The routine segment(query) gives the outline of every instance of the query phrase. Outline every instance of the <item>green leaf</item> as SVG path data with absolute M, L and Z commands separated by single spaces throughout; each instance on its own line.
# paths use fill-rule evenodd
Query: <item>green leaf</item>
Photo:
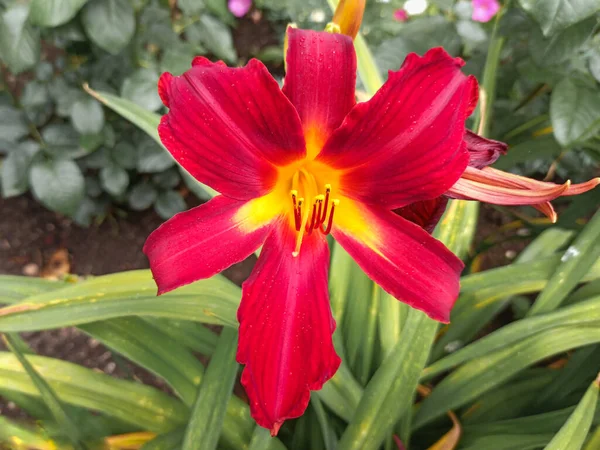
M 23 113 L 17 109 L 7 105 L 0 105 L 0 116 L 2 117 L 2 121 L 0 121 L 0 139 L 11 142 L 15 142 L 29 133 L 29 131 L 26 120 Z
M 160 116 L 143 108 L 129 100 L 111 94 L 106 92 L 92 90 L 88 85 L 84 85 L 84 89 L 92 96 L 105 105 L 123 117 L 136 125 L 156 142 L 162 146 L 157 129 L 160 122 Z
M 42 132 L 42 137 L 46 145 L 45 150 L 48 153 L 60 159 L 74 159 L 86 155 L 88 152 L 80 146 L 80 136 L 72 126 L 65 124 L 51 124 L 44 128 Z
M 554 35 L 546 39 L 540 30 L 534 30 L 529 41 L 529 48 L 533 61 L 540 67 L 560 65 L 577 55 L 577 52 L 592 34 L 597 21 L 593 18 L 577 23 Z
M 12 304 L 22 300 L 24 298 L 40 293 L 52 291 L 66 286 L 63 282 L 48 280 L 40 278 L 35 278 L 22 276 L 0 275 L 0 304 Z
M 13 149 L 4 160 L 2 164 L 0 181 L 2 186 L 2 194 L 5 198 L 19 195 L 25 193 L 29 187 L 29 168 L 34 156 L 39 150 L 39 145 L 31 140 L 17 145 L 17 148 Z
M 45 27 L 56 27 L 65 23 L 72 19 L 88 0 L 31 0 L 31 6 L 30 19 L 33 24 Z
M 320 426 L 322 438 L 325 445 L 325 450 L 335 450 L 338 444 L 338 440 L 335 431 L 331 425 L 326 411 L 317 395 L 313 395 L 311 398 L 311 405 L 314 410 Z
M 177 187 L 180 183 L 181 179 L 179 172 L 176 168 L 172 168 L 165 171 L 155 174 L 152 178 L 152 182 L 160 188 L 165 189 L 173 189 Z
M 131 144 L 125 141 L 120 141 L 109 151 L 110 157 L 117 165 L 125 169 L 135 169 L 137 166 L 138 157 L 137 153 L 137 149 Z
M 585 86 L 569 78 L 566 78 L 554 88 L 551 96 L 550 113 L 555 136 L 558 142 L 565 147 L 571 146 L 578 141 L 585 140 L 600 128 L 600 93 Z
M 94 43 L 111 54 L 118 54 L 125 48 L 132 38 L 135 31 L 135 20 L 134 11 L 129 1 L 125 0 L 91 0 L 85 7 L 82 14 L 82 23 L 86 32 Z
M 138 270 L 103 276 L 92 279 L 54 291 L 29 297 L 21 303 L 0 309 L 0 331 L 6 332 L 48 329 L 81 324 L 117 317 L 136 315 L 188 320 L 237 327 L 236 313 L 241 295 L 240 288 L 221 276 L 217 276 L 191 284 L 159 297 L 156 296 L 156 285 L 149 270 Z
M 178 7 L 187 15 L 194 15 L 200 13 L 205 7 L 203 0 L 178 0 Z
M 535 368 L 524 371 L 518 375 L 510 382 L 491 390 L 474 401 L 461 415 L 460 420 L 463 427 L 480 424 L 484 426 L 488 423 L 511 419 L 524 415 L 524 411 L 529 411 L 537 396 L 556 379 L 556 371 L 544 368 Z
M 158 318 L 146 317 L 143 319 L 170 336 L 178 342 L 184 345 L 194 351 L 202 354 L 208 356 L 212 355 L 217 343 L 218 337 L 214 332 L 205 326 L 194 322 L 188 321 L 166 319 Z M 2 285 L 0 280 L 0 287 Z
M 79 325 L 80 329 L 132 361 L 164 379 L 182 399 L 188 406 L 192 405 L 204 371 L 202 364 L 184 347 L 172 338 L 147 322 L 137 317 L 127 317 L 125 318 L 114 318 L 108 321 L 96 322 Z
M 137 154 L 137 170 L 142 173 L 152 173 L 161 172 L 175 165 L 175 162 L 171 155 L 149 138 L 145 137 L 138 145 Z
M 145 182 L 141 182 L 134 186 L 129 194 L 128 199 L 128 203 L 131 208 L 138 211 L 144 210 L 150 207 L 155 201 L 157 197 L 158 193 L 152 184 Z
M 162 147 L 162 144 L 158 135 L 157 127 L 160 122 L 160 116 L 154 113 L 150 112 L 128 100 L 103 92 L 97 92 L 84 85 L 84 88 L 88 93 L 111 109 L 137 126 Z M 211 197 L 216 195 L 216 191 L 198 182 L 182 168 L 184 175 L 184 180 L 187 186 L 197 195 L 201 192 L 205 192 Z M 166 153 L 168 151 L 163 147 Z
M 594 450 L 598 448 L 600 448 L 600 426 L 597 426 L 587 442 L 585 448 L 585 450 Z
M 34 385 L 62 431 L 66 434 L 73 445 L 75 449 L 82 450 L 86 448 L 81 441 L 80 431 L 73 420 L 69 417 L 62 405 L 60 400 L 54 391 L 23 354 L 19 348 L 19 342 L 20 338 L 17 335 L 5 334 L 5 342 L 8 348 L 12 351 Z
M 156 111 L 162 106 L 162 102 L 158 94 L 157 85 L 159 77 L 155 71 L 142 68 L 137 70 L 131 75 L 124 80 L 121 90 L 122 97 L 150 111 Z
M 84 178 L 78 166 L 73 161 L 57 159 L 49 159 L 47 160 L 40 160 L 33 162 L 30 172 L 30 184 L 34 195 L 41 203 L 50 209 L 68 215 L 73 214 L 77 209 L 85 194 L 85 187 Z
M 599 83 L 600 81 L 600 49 L 594 49 L 590 52 L 589 61 L 589 68 L 590 72 Z
M 226 328 L 222 332 L 202 383 L 199 388 L 190 419 L 187 426 L 182 450 L 195 450 L 201 448 L 216 448 L 223 425 L 227 404 L 231 396 L 238 369 L 238 365 L 235 358 L 238 334 L 236 330 Z
M 344 338 L 345 360 L 360 383 L 365 386 L 371 376 L 374 363 L 374 353 L 377 336 L 378 308 L 381 288 L 367 277 L 357 264 L 353 263 L 350 277 L 345 281 L 348 285 L 348 304 L 353 306 L 345 311 L 342 324 L 342 334 Z M 356 329 L 361 329 L 362 333 L 355 333 Z
M 590 386 L 576 408 L 567 421 L 546 447 L 545 450 L 560 450 L 564 449 L 573 450 L 577 450 L 581 449 L 590 429 L 598 401 L 599 393 L 600 375 Z
M 32 67 L 38 62 L 40 53 L 40 44 L 38 32 L 27 23 L 27 18 L 29 14 L 29 8 L 26 4 L 18 3 L 12 3 L 2 14 L 0 18 L 0 56 L 3 61 L 14 74 L 17 74 Z
M 401 339 L 375 373 L 365 389 L 364 394 L 348 427 L 342 436 L 338 446 L 338 450 L 365 449 L 377 449 L 395 423 L 409 411 L 417 384 L 419 375 L 426 362 L 437 328 L 437 323 L 429 318 L 422 312 L 411 309 L 402 332 Z
M 185 201 L 178 192 L 171 190 L 162 192 L 159 194 L 154 205 L 156 211 L 164 220 L 170 219 L 174 215 L 187 209 Z
M 144 444 L 139 450 L 180 450 L 183 439 L 184 430 L 182 427 L 177 429 L 160 435 Z
M 104 190 L 114 196 L 120 196 L 125 192 L 129 183 L 129 176 L 126 170 L 116 165 L 110 165 L 103 168 L 100 172 L 100 180 Z
M 434 231 L 434 236 L 445 244 L 459 259 L 466 259 L 475 235 L 479 213 L 479 202 L 450 200 L 447 208 L 438 225 Z
M 545 35 L 549 36 L 559 31 L 592 15 L 596 12 L 600 10 L 600 4 L 595 0 L 519 0 L 522 8 L 532 15 L 536 21 L 540 24 Z
M 478 279 L 477 275 L 470 277 L 463 277 L 463 294 L 456 303 L 451 315 L 451 323 L 437 342 L 432 352 L 432 356 L 434 360 L 469 341 L 494 317 L 511 302 L 511 296 L 497 297 L 498 292 L 518 294 L 523 294 L 531 292 L 536 279 L 548 279 L 555 265 L 544 265 L 547 275 L 537 274 L 535 269 L 522 276 L 508 275 L 508 279 L 496 278 L 495 274 L 509 271 L 508 267 L 498 273 L 493 270 L 482 273 L 481 277 L 488 280 L 486 285 L 475 283 L 479 288 L 470 288 L 469 281 Z M 556 228 L 550 228 L 542 233 L 524 250 L 519 255 L 513 264 L 515 269 L 526 266 L 520 265 L 527 262 L 542 261 L 552 255 L 572 238 L 573 232 Z M 541 290 L 541 285 L 533 291 Z
M 70 115 L 73 126 L 80 134 L 93 134 L 100 133 L 104 126 L 104 112 L 102 107 L 99 102 L 89 97 L 84 97 L 73 104 Z
M 191 62 L 195 56 L 196 56 L 200 53 L 196 50 L 198 46 L 187 43 L 180 43 L 180 45 L 165 49 L 164 53 L 161 60 L 160 67 L 160 72 L 169 72 L 176 76 L 178 76 L 189 70 Z M 181 1 L 177 4 L 181 9 Z M 197 4 L 197 0 L 191 0 L 196 4 Z
M 405 24 L 397 36 L 383 42 L 376 51 L 376 60 L 380 70 L 384 73 L 388 70 L 398 70 L 409 53 L 414 52 L 421 54 L 434 47 L 442 46 L 452 55 L 457 55 L 460 50 L 461 41 L 454 24 L 443 17 L 439 16 L 417 18 Z
M 551 311 L 557 308 L 571 291 L 581 280 L 593 264 L 597 262 L 600 255 L 600 211 L 595 214 L 575 240 L 562 256 L 560 264 L 550 278 L 548 283 L 535 301 L 529 313 L 532 315 Z
M 581 326 L 561 326 L 550 329 L 529 337 L 509 346 L 470 361 L 454 371 L 439 384 L 435 388 L 429 397 L 424 400 L 415 416 L 414 427 L 418 428 L 438 417 L 445 415 L 447 411 L 460 407 L 477 398 L 484 393 L 504 382 L 527 367 L 553 355 L 559 354 L 568 350 L 600 342 L 600 328 L 597 323 Z
M 237 55 L 233 43 L 231 31 L 227 25 L 212 16 L 204 13 L 200 18 L 198 23 L 192 25 L 186 29 L 186 34 L 190 42 L 197 42 L 203 45 L 207 50 L 218 58 L 232 64 L 237 61 Z
M 166 432 L 186 422 L 188 413 L 187 408 L 179 401 L 156 389 L 134 382 L 125 381 L 60 360 L 38 356 L 29 356 L 28 360 L 36 371 L 43 377 L 63 402 L 100 412 L 141 428 L 156 432 Z M 27 376 L 25 371 L 15 356 L 7 352 L 0 352 L 0 384 L 4 389 L 36 396 L 40 395 L 34 384 Z
M 537 393 L 534 404 L 535 408 L 546 409 L 552 409 L 559 408 L 565 405 L 567 398 L 572 396 L 574 392 L 578 391 L 583 384 L 587 384 L 590 378 L 592 378 L 598 374 L 598 367 L 597 363 L 600 359 L 600 346 L 589 346 L 577 350 L 570 356 L 566 366 L 554 378 L 552 382 L 542 390 Z
M 600 296 L 556 311 L 551 313 L 520 320 L 504 326 L 467 346 L 439 360 L 424 370 L 422 380 L 427 380 L 448 370 L 458 365 L 517 343 L 521 340 L 535 335 L 540 332 L 553 329 L 562 325 L 579 325 L 584 326 L 593 323 L 600 322 Z
M 50 450 L 56 447 L 55 443 L 48 439 L 44 430 L 35 428 L 21 424 L 0 416 L 0 442 L 9 445 L 9 448 L 18 448 L 23 445 L 27 448 L 45 450 Z

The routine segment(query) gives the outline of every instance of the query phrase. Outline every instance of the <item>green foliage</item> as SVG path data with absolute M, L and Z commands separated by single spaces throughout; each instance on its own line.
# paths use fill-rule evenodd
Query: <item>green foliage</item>
M 0 352 L 0 393 L 39 421 L 36 425 L 0 418 L 0 442 L 12 446 L 17 440 L 33 448 L 96 446 L 125 433 L 140 433 L 142 449 L 392 449 L 394 434 L 411 450 L 432 448 L 452 426 L 445 416 L 453 411 L 462 427 L 458 450 L 596 449 L 600 440 L 598 390 L 600 346 L 600 217 L 597 192 L 557 204 L 562 217 L 557 225 L 532 220 L 520 210 L 517 228 L 530 241 L 511 264 L 480 271 L 478 261 L 498 241 L 476 241 L 479 204 L 452 200 L 434 234 L 467 264 L 450 324 L 442 326 L 392 298 L 371 281 L 339 246 L 333 245 L 330 273 L 331 308 L 338 325 L 333 340 L 343 362 L 335 376 L 312 396 L 306 415 L 283 426 L 278 440 L 256 425 L 236 384 L 239 369 L 235 359 L 240 288 L 220 275 L 185 286 L 157 298 L 151 272 L 144 270 L 60 282 L 0 275 L 0 332 L 7 335 L 13 352 Z M 231 32 L 237 23 L 222 0 L 178 1 L 174 12 L 166 1 L 151 0 L 2 1 L 0 55 L 11 77 L 28 70 L 21 93 L 4 84 L 13 97 L 0 97 L 0 149 L 4 155 L 1 172 L 2 193 L 7 198 L 30 190 L 43 205 L 88 224 L 110 201 L 135 211 L 152 208 L 165 219 L 187 208 L 181 183 L 199 197 L 211 197 L 215 192 L 193 180 L 163 149 L 156 129 L 164 109 L 155 89 L 160 71 L 184 72 L 195 54 L 207 54 L 234 64 L 241 62 Z M 362 36 L 356 40 L 361 90 L 373 95 L 385 78 L 385 69 L 396 70 L 407 53 L 441 45 L 467 60 L 466 70 L 478 76 L 488 101 L 475 115 L 471 127 L 512 145 L 508 155 L 498 161 L 497 168 L 544 178 L 551 167 L 556 179 L 583 181 L 595 172 L 600 155 L 600 51 L 597 0 L 524 0 L 508 2 L 493 24 L 473 23 L 469 1 L 435 0 L 424 15 L 399 24 L 391 17 L 397 2 L 368 2 Z M 134 381 L 117 379 L 63 361 L 32 354 L 17 333 L 74 326 L 126 359 L 163 380 L 173 394 Z M 306 27 L 322 28 L 326 2 L 317 0 L 255 1 L 281 39 L 285 23 L 291 19 Z M 39 61 L 40 42 L 60 50 L 58 58 Z

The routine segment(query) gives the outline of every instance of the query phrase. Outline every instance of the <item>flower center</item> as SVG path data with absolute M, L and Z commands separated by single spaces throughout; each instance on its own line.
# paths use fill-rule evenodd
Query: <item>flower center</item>
M 321 191 L 314 176 L 304 168 L 295 172 L 292 181 L 292 189 L 290 193 L 292 205 L 295 228 L 297 232 L 296 245 L 292 256 L 298 256 L 304 235 L 310 235 L 316 228 L 324 235 L 328 235 L 331 231 L 335 209 L 339 204 L 339 200 L 331 197 L 332 186 L 325 183 Z

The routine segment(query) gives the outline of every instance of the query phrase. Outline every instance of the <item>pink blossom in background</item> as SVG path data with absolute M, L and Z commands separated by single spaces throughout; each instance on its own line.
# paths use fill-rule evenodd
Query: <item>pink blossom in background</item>
M 250 9 L 252 5 L 252 0 L 228 0 L 228 7 L 230 11 L 234 16 L 238 17 L 242 17 L 247 14 Z
M 409 17 L 407 11 L 401 8 L 395 11 L 393 15 L 396 20 L 400 22 L 404 22 L 408 20 Z
M 491 20 L 495 14 L 499 11 L 500 7 L 498 0 L 472 0 L 473 13 L 472 14 L 472 20 L 479 22 L 487 22 Z

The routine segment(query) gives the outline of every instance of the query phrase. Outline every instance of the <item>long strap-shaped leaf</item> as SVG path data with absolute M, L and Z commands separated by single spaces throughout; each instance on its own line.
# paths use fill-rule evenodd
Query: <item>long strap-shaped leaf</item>
M 550 330 L 557 327 L 570 325 L 574 327 L 592 324 L 600 323 L 600 295 L 588 300 L 552 313 L 520 320 L 509 324 L 436 362 L 423 371 L 422 380 L 427 380 L 464 362 L 477 358 L 519 342 L 523 339 L 534 335 L 543 331 Z
M 232 391 L 238 368 L 235 358 L 237 343 L 237 330 L 225 327 L 222 332 L 204 378 L 199 388 L 191 416 L 186 429 L 182 450 L 211 450 L 216 448 L 220 436 L 227 407 Z
M 504 382 L 522 370 L 548 357 L 573 349 L 600 342 L 600 328 L 597 323 L 584 326 L 566 326 L 556 327 L 522 340 L 510 346 L 481 357 L 472 360 L 465 364 L 445 378 L 422 403 L 415 417 L 415 428 L 420 427 L 443 415 L 448 411 L 465 405 L 479 396 Z
M 551 311 L 557 308 L 571 291 L 580 281 L 583 276 L 588 272 L 590 266 L 594 264 L 600 256 L 600 211 L 598 211 L 589 222 L 578 236 L 570 247 L 566 251 L 561 260 L 561 263 L 552 276 L 544 289 L 540 294 L 529 312 L 530 315 L 533 315 Z
M 411 310 L 404 324 L 400 340 L 385 359 L 367 386 L 358 408 L 347 430 L 340 440 L 339 449 L 376 449 L 391 431 L 393 426 L 406 414 L 410 412 L 419 377 L 426 363 L 438 324 L 419 311 Z M 476 214 L 477 210 L 465 202 L 454 202 L 437 231 L 437 237 L 447 244 L 465 249 L 469 246 L 464 242 L 472 239 L 474 227 L 465 231 L 465 223 L 475 224 L 474 218 L 464 216 Z M 464 239 L 456 239 L 458 233 Z
M 589 432 L 598 402 L 600 383 L 600 375 L 590 386 L 576 408 L 567 421 L 546 447 L 545 450 L 561 450 L 565 449 L 572 450 L 577 450 L 581 449 Z
M 55 328 L 132 315 L 161 317 L 232 326 L 237 326 L 236 312 L 241 294 L 239 288 L 220 275 L 188 285 L 159 297 L 156 296 L 156 286 L 149 270 L 138 270 L 103 276 L 57 290 L 32 296 L 19 303 L 0 309 L 0 330 L 6 332 Z
M 40 431 L 33 428 L 22 425 L 0 416 L 0 443 L 8 444 L 9 448 L 25 448 L 35 450 L 55 450 L 57 445 Z
M 7 333 L 4 340 L 8 347 L 13 353 L 33 383 L 62 431 L 76 450 L 84 450 L 87 448 L 84 444 L 78 428 L 75 423 L 65 410 L 58 396 L 52 388 L 33 366 L 23 354 L 19 337 Z
M 26 358 L 36 371 L 41 374 L 63 402 L 100 412 L 153 432 L 163 432 L 168 431 L 186 422 L 189 411 L 183 403 L 151 387 L 111 377 L 71 363 L 41 356 L 30 356 Z M 16 357 L 8 352 L 0 352 L 0 384 L 4 389 L 41 397 L 39 392 Z

